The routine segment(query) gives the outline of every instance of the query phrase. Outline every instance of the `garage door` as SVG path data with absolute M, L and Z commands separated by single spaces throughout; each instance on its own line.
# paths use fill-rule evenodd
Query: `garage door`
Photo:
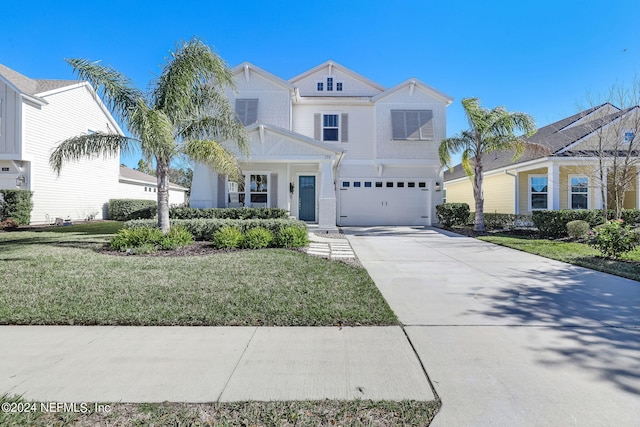
M 430 225 L 431 200 L 427 180 L 408 180 L 352 179 L 354 180 L 344 179 L 340 181 L 339 196 L 339 225 L 367 226 L 372 225 Z

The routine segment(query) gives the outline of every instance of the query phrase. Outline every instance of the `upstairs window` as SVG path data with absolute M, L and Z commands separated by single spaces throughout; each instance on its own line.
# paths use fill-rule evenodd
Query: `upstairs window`
M 329 77 L 327 79 L 327 91 L 333 91 L 333 78 Z
M 323 117 L 323 141 L 339 141 L 339 114 L 324 114 Z
M 432 140 L 434 137 L 433 114 L 432 110 L 391 110 L 392 130 L 392 140 Z
M 257 122 L 258 104 L 258 99 L 236 99 L 236 105 L 235 111 L 241 123 L 245 126 L 247 126 L 256 122 Z
M 324 89 L 324 83 L 322 82 L 317 82 L 317 91 L 323 91 Z
M 343 83 L 341 82 L 336 82 L 336 91 L 342 91 L 343 89 Z

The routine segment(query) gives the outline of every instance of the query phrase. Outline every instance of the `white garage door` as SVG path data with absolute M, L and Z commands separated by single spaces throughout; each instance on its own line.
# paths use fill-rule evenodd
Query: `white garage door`
M 379 180 L 375 178 L 371 179 L 344 179 L 340 181 L 339 196 L 339 225 L 365 226 L 370 225 L 431 225 L 429 214 L 431 210 L 431 199 L 427 181 L 416 179 Z

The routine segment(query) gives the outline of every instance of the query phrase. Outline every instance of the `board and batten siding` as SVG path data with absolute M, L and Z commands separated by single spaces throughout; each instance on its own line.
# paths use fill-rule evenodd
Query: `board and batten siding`
M 446 103 L 416 87 L 411 95 L 409 85 L 385 97 L 375 103 L 376 141 L 376 158 L 381 159 L 438 159 L 438 149 L 440 141 L 446 137 Z M 434 136 L 432 140 L 415 140 L 409 141 L 393 140 L 391 110 L 431 110 L 433 114 L 433 122 Z
M 77 162 L 67 162 L 58 177 L 49 166 L 49 158 L 52 151 L 58 143 L 69 137 L 85 133 L 89 130 L 109 132 L 108 118 L 95 100 L 87 86 L 74 86 L 44 97 L 49 104 L 38 108 L 24 102 L 24 141 L 26 154 L 31 162 L 32 173 L 28 188 L 34 192 L 33 197 L 34 208 L 31 217 L 32 223 L 40 223 L 60 217 L 77 220 L 95 214 L 97 219 L 101 219 L 106 213 L 106 205 L 109 199 L 119 197 L 119 157 L 82 159 Z
M 303 78 L 293 82 L 299 90 L 301 96 L 321 96 L 325 97 L 330 96 L 341 97 L 339 96 L 366 97 L 370 97 L 379 94 L 380 90 L 365 83 L 338 69 L 334 65 L 329 75 L 329 67 L 327 66 Z M 333 91 L 327 91 L 327 77 L 333 78 Z M 323 91 L 317 91 L 317 85 L 319 82 L 323 83 Z M 337 91 L 336 87 L 337 83 L 342 83 L 342 91 Z
M 21 160 L 22 156 L 21 141 L 20 136 L 21 124 L 20 113 L 21 99 L 20 95 L 5 83 L 0 80 L 0 159 L 17 160 Z

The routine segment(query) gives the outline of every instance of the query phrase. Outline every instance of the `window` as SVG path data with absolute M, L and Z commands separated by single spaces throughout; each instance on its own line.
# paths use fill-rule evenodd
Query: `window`
M 376 188 L 381 188 L 383 186 L 382 183 L 383 182 L 376 182 L 375 185 Z
M 446 203 L 447 203 L 446 199 L 447 201 L 446 189 L 443 189 L 442 193 L 443 195 L 443 204 Z
M 434 138 L 433 118 L 433 114 L 432 110 L 391 110 L 392 128 L 392 140 L 430 140 Z
M 634 139 L 635 133 L 633 130 L 624 130 L 623 133 L 623 144 L 630 144 L 632 143 Z
M 529 178 L 529 198 L 530 210 L 543 210 L 547 209 L 548 183 L 548 179 L 546 176 L 534 175 L 530 175 Z
M 387 182 L 386 183 L 386 187 L 388 188 L 392 188 L 393 186 L 393 182 L 389 181 Z
M 342 187 L 348 187 L 350 186 L 350 182 L 348 181 L 343 181 L 342 183 Z
M 268 202 L 268 175 L 264 174 L 251 174 L 250 177 L 249 188 L 250 186 L 250 202 L 252 205 L 252 208 L 254 204 L 259 204 L 263 207 L 266 207 Z
M 337 82 L 336 85 L 336 91 L 342 91 L 343 89 L 343 83 L 341 82 Z
M 228 191 L 228 207 L 241 207 L 245 206 L 245 177 L 244 174 L 238 182 L 234 181 L 227 181 Z
M 418 184 L 419 188 L 426 188 L 426 183 L 424 182 L 419 182 Z
M 397 187 L 399 188 L 403 188 L 405 183 L 403 182 L 397 182 Z
M 247 126 L 257 121 L 258 105 L 258 99 L 236 99 L 236 106 L 235 111 L 241 123 L 245 126 Z
M 588 209 L 588 195 L 589 181 L 588 177 L 584 176 L 569 176 L 570 184 L 569 189 L 569 193 L 570 209 Z
M 415 186 L 415 182 L 408 182 L 407 184 L 409 188 L 414 188 Z
M 339 141 L 339 114 L 324 114 L 323 117 L 323 141 Z
M 361 187 L 361 182 L 357 181 L 353 183 L 354 188 L 355 187 L 359 187 L 357 188 Z
M 370 188 L 372 185 L 372 183 L 370 182 L 365 182 L 364 184 L 365 188 Z
M 317 82 L 317 91 L 322 91 L 324 90 L 323 86 L 324 86 L 323 82 Z
M 10 171 L 9 167 L 2 167 L 1 170 L 3 172 L 8 172 Z
M 327 91 L 333 91 L 333 78 L 329 77 L 327 79 Z

